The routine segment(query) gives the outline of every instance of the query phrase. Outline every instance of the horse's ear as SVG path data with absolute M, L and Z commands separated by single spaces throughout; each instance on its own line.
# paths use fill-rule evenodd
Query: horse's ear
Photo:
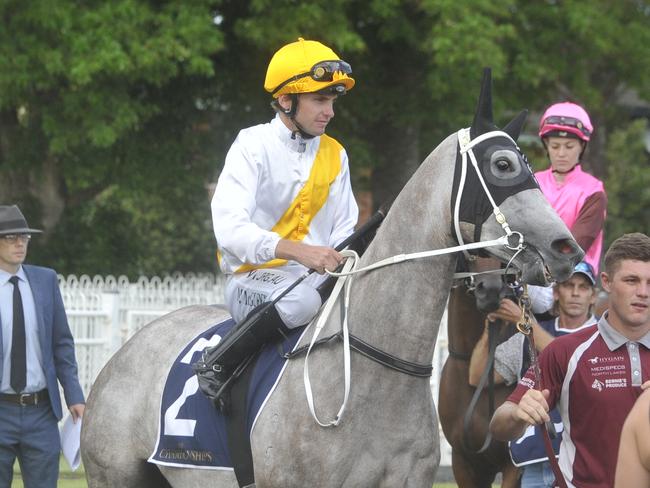
M 517 140 L 520 134 L 528 114 L 528 110 L 522 110 L 519 114 L 508 123 L 502 130 L 511 136 L 513 140 Z
M 483 71 L 483 75 L 480 94 L 474 119 L 471 128 L 470 134 L 472 139 L 483 133 L 487 132 L 494 129 L 493 121 L 492 102 L 492 98 L 491 91 L 492 87 L 491 76 L 491 68 L 487 67 Z

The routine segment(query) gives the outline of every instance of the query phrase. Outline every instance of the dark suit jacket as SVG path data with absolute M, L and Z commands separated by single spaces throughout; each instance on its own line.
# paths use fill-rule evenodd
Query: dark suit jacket
M 22 265 L 33 294 L 38 327 L 38 334 L 43 360 L 43 364 L 49 396 L 54 414 L 60 420 L 63 414 L 57 378 L 62 385 L 67 406 L 84 402 L 84 395 L 78 379 L 78 375 L 73 338 L 68 324 L 60 291 L 56 272 L 52 269 L 29 265 Z M 0 375 L 2 366 L 0 359 Z M 0 347 L 0 357 L 3 352 Z

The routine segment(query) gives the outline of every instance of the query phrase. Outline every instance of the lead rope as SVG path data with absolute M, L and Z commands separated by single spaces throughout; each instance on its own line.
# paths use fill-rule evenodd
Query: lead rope
M 528 338 L 529 348 L 529 353 L 534 373 L 535 381 L 535 387 L 542 388 L 541 375 L 536 347 L 535 346 L 534 335 L 530 318 L 531 308 L 531 301 L 527 291 L 527 285 L 523 283 L 523 291 L 519 299 L 519 305 L 522 311 L 522 315 L 520 320 L 517 324 L 517 329 Z M 554 487 L 567 488 L 567 485 L 560 468 L 553 449 L 550 436 L 556 437 L 557 435 L 552 421 L 547 421 L 542 429 L 542 437 L 544 442 L 544 446 L 555 478 Z

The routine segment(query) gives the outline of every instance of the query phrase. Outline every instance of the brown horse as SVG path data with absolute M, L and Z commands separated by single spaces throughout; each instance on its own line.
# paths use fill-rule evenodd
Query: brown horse
M 452 288 L 448 306 L 448 343 L 449 355 L 443 367 L 440 381 L 438 407 L 440 422 L 444 433 L 452 448 L 452 467 L 455 479 L 460 488 L 490 488 L 498 472 L 502 472 L 502 487 L 518 487 L 518 470 L 511 462 L 506 443 L 493 440 L 483 452 L 477 453 L 487 437 L 490 414 L 487 388 L 483 390 L 475 407 L 466 433 L 464 418 L 476 389 L 468 384 L 469 367 L 472 351 L 482 334 L 487 312 L 495 310 L 506 290 L 500 275 L 480 275 L 472 289 L 464 284 Z M 504 385 L 494 385 L 494 406 L 499 407 L 513 389 Z M 490 325 L 498 328 L 498 342 L 504 340 L 515 331 L 512 326 L 503 323 Z M 490 265 L 484 260 L 480 259 L 482 269 Z

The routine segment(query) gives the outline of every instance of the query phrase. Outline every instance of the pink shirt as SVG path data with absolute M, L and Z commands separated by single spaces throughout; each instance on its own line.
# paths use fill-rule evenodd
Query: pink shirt
M 590 488 L 604 488 L 613 486 L 621 430 L 626 417 L 641 392 L 641 383 L 650 379 L 650 332 L 637 342 L 629 341 L 609 325 L 604 316 L 598 324 L 555 339 L 539 356 L 543 387 L 550 390 L 549 408 L 558 407 L 564 426 L 559 457 L 559 464 L 569 487 Z M 526 391 L 534 386 L 534 374 L 531 367 L 507 400 L 518 403 Z
M 560 183 L 556 181 L 550 168 L 543 171 L 536 172 L 535 176 L 543 193 L 566 225 L 572 230 L 587 199 L 598 193 L 605 193 L 603 183 L 593 176 L 583 171 L 579 164 L 572 171 L 566 174 L 564 182 Z M 598 275 L 599 264 L 603 242 L 603 231 L 601 226 L 592 244 L 588 249 L 584 249 L 586 253 L 584 260 L 591 264 Z M 602 218 L 604 223 L 604 214 Z

